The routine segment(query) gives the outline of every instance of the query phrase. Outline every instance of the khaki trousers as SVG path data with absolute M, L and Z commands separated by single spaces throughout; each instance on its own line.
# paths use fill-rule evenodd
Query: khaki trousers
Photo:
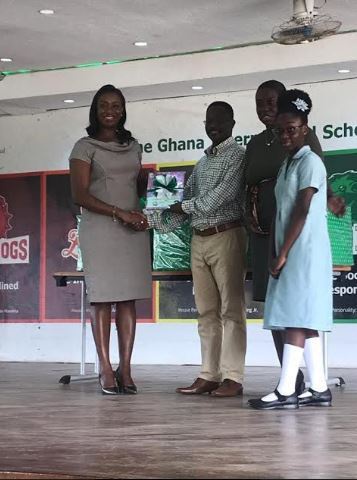
M 242 384 L 243 379 L 246 349 L 246 315 L 244 290 L 246 243 L 246 233 L 244 227 L 238 227 L 213 235 L 204 237 L 194 234 L 192 238 L 191 255 L 191 265 L 193 277 L 195 300 L 198 311 L 198 330 L 201 344 L 202 366 L 199 377 L 211 381 L 221 381 L 228 378 Z

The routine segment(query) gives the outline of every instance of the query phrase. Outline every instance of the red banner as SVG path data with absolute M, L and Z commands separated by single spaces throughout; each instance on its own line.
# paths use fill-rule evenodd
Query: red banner
M 0 176 L 0 322 L 37 322 L 40 317 L 40 286 L 39 282 L 41 253 L 40 246 L 41 224 L 41 175 L 27 175 L 25 176 Z

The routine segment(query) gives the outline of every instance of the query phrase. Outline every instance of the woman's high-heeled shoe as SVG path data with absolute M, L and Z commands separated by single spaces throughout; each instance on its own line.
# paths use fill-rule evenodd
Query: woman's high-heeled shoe
M 120 371 L 120 367 L 118 367 L 115 372 L 115 377 L 118 384 L 118 388 L 120 393 L 123 394 L 129 394 L 134 395 L 138 393 L 137 388 L 135 384 L 124 385 L 121 379 Z
M 120 393 L 119 388 L 118 386 L 108 387 L 104 387 L 102 383 L 101 376 L 100 374 L 99 377 L 99 382 L 102 392 L 103 395 L 119 395 Z

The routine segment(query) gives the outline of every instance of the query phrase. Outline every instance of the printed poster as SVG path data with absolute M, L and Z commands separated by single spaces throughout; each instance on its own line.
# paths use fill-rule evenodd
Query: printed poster
M 65 287 L 57 287 L 52 273 L 59 272 L 71 272 L 76 271 L 78 254 L 77 216 L 80 212 L 78 207 L 72 201 L 68 172 L 46 175 L 46 291 L 46 319 L 50 321 L 73 320 L 79 320 L 81 303 L 81 286 L 79 282 L 71 282 Z
M 194 297 L 194 287 L 192 281 L 160 281 L 157 293 L 157 310 L 158 322 L 178 322 L 182 323 L 189 322 L 196 320 L 198 315 Z M 252 282 L 248 279 L 245 283 L 246 307 L 246 312 L 247 320 L 253 322 L 263 318 L 263 303 L 252 301 Z
M 26 177 L 16 176 L 0 176 L 0 322 L 38 322 L 40 315 L 40 243 L 41 209 L 40 199 L 41 191 L 40 175 L 27 175 Z
M 342 151 L 340 152 L 327 152 L 325 155 L 325 164 L 327 169 L 330 186 L 336 195 L 342 196 L 345 200 L 347 206 L 351 209 L 352 223 L 351 227 L 352 231 L 352 251 L 355 264 L 350 272 L 335 272 L 333 282 L 333 295 L 334 321 L 340 323 L 357 323 L 357 151 Z

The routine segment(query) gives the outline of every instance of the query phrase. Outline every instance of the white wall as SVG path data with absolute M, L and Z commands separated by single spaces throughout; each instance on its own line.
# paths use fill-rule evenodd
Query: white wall
M 81 324 L 54 324 L 0 324 L 0 361 L 80 362 L 81 356 Z M 138 324 L 136 340 L 133 355 L 133 364 L 200 364 L 200 347 L 196 323 L 182 324 L 166 324 Z M 328 335 L 328 362 L 330 367 L 348 368 L 357 366 L 356 351 L 356 341 L 357 325 L 336 324 L 332 333 Z M 274 348 L 270 332 L 262 329 L 262 324 L 248 324 L 248 344 L 246 364 L 250 366 L 278 366 L 278 362 Z M 87 362 L 94 363 L 95 357 L 95 350 L 89 323 L 87 329 Z M 115 327 L 113 325 L 111 339 L 111 356 L 113 363 L 118 363 L 118 352 Z M 70 373 L 75 374 L 78 368 L 73 368 Z
M 263 129 L 256 118 L 254 107 L 254 91 L 142 102 L 128 104 L 128 126 L 141 143 L 152 143 L 152 152 L 144 154 L 144 162 L 151 163 L 190 160 L 197 160 L 203 152 L 195 150 L 160 152 L 157 147 L 159 139 L 185 140 L 203 138 L 208 146 L 203 124 L 206 106 L 213 100 L 223 99 L 231 103 L 235 110 L 237 123 L 234 135 L 248 135 Z M 46 113 L 37 115 L 0 118 L 0 163 L 1 173 L 10 173 L 67 169 L 68 155 L 75 141 L 85 134 L 84 128 L 87 124 L 88 108 L 81 108 Z M 76 324 L 6 324 L 0 324 L 0 360 L 15 361 L 80 361 L 80 326 Z M 349 80 L 301 86 L 310 92 L 314 105 L 310 123 L 315 125 L 324 150 L 357 149 L 357 124 L 354 98 L 357 90 L 357 80 Z M 133 363 L 200 363 L 200 348 L 195 324 L 139 324 Z M 337 325 L 330 337 L 329 366 L 356 367 L 355 343 L 357 325 Z M 249 324 L 247 365 L 277 365 L 269 332 L 263 331 L 260 324 Z M 353 127 L 353 136 L 322 138 L 327 125 L 333 125 L 338 136 L 344 132 L 340 128 L 345 122 Z M 88 358 L 93 358 L 93 347 L 88 328 Z M 112 349 L 116 359 L 116 346 L 113 334 Z
M 153 143 L 153 152 L 144 154 L 143 159 L 145 163 L 151 163 L 190 160 L 198 160 L 203 151 L 191 150 L 160 152 L 158 148 L 158 141 L 163 138 L 167 139 L 182 140 L 203 138 L 208 146 L 203 124 L 206 106 L 216 99 L 230 102 L 234 109 L 237 124 L 233 135 L 247 135 L 259 132 L 262 128 L 255 114 L 254 91 L 240 92 L 207 96 L 203 95 L 189 97 L 129 103 L 127 107 L 128 113 L 127 125 L 142 144 Z M 0 163 L 1 173 L 59 170 L 68 168 L 68 156 L 75 141 L 86 134 L 84 129 L 87 125 L 89 108 L 79 108 L 26 116 L 0 117 Z M 309 123 L 315 126 L 324 150 L 337 150 L 357 148 L 357 119 L 354 99 L 356 94 L 357 80 L 347 80 L 338 82 L 331 82 L 299 86 L 306 89 L 311 94 L 314 104 Z M 337 135 L 342 135 L 341 127 L 345 123 L 352 126 L 354 131 L 352 136 L 324 138 L 324 128 L 329 125 L 337 129 Z

